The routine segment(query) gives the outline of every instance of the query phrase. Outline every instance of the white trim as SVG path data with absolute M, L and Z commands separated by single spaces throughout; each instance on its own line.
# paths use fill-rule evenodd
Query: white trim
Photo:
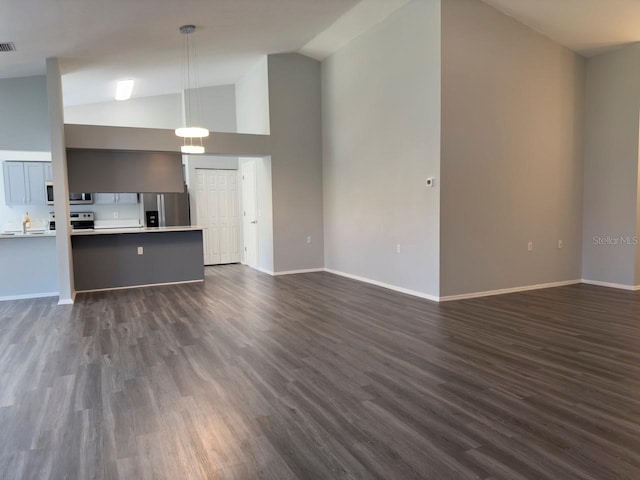
M 204 280 L 190 280 L 188 281 L 182 281 L 161 283 L 149 284 L 137 285 L 117 287 L 98 289 L 84 290 L 79 290 L 78 293 L 87 293 L 109 291 L 118 290 L 122 290 L 138 288 L 143 288 L 161 286 L 174 285 L 195 283 L 204 282 Z
M 452 295 L 440 297 L 441 302 L 469 299 L 490 296 L 521 292 L 542 289 L 558 287 L 582 283 L 580 279 L 572 280 L 532 285 L 502 289 L 487 291 L 475 292 L 467 294 Z
M 44 292 L 42 293 L 24 294 L 18 295 L 6 296 L 0 297 L 0 301 L 6 301 L 19 300 L 28 299 L 45 298 L 58 296 L 60 294 L 57 292 Z
M 75 301 L 76 293 L 76 291 L 72 291 L 71 298 L 67 299 L 59 299 L 58 304 L 59 305 L 73 305 Z
M 402 293 L 437 302 L 439 301 L 439 297 L 428 294 L 385 283 L 375 280 L 343 272 L 325 268 L 324 270 L 329 273 L 359 281 L 375 285 L 384 288 L 396 291 Z
M 267 274 L 271 276 L 273 276 L 275 275 L 273 271 L 264 269 L 260 267 L 257 268 L 257 270 L 263 273 Z M 252 267 L 248 266 L 250 267 L 248 268 L 254 268 Z
M 0 150 L 0 160 L 5 161 L 5 160 L 22 161 L 51 161 L 51 152 L 39 151 L 20 151 L 4 150 Z
M 326 270 L 323 268 L 314 268 L 310 269 L 306 269 L 294 270 L 285 271 L 273 272 L 272 275 L 277 276 L 284 275 L 299 274 L 306 273 L 319 272 L 323 272 Z
M 640 285 L 629 285 L 621 284 L 592 280 L 582 279 L 581 282 L 585 284 L 604 287 L 613 288 L 631 291 L 640 291 Z

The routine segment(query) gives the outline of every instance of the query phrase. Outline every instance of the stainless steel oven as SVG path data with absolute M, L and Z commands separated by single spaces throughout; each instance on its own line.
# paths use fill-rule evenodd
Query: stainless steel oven
M 94 216 L 93 212 L 71 212 L 69 218 L 69 222 L 73 230 L 79 230 L 94 229 L 95 222 L 94 221 Z M 50 212 L 49 217 L 49 230 L 53 231 L 56 229 L 55 214 Z
M 69 202 L 71 205 L 86 204 L 94 204 L 93 193 L 69 193 Z M 47 205 L 54 205 L 54 191 L 52 182 L 46 182 L 46 195 Z

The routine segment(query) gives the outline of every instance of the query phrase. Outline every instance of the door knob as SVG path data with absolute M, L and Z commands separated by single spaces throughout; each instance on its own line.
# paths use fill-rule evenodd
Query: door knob
M 257 220 L 255 220 L 250 223 L 252 224 L 257 224 Z

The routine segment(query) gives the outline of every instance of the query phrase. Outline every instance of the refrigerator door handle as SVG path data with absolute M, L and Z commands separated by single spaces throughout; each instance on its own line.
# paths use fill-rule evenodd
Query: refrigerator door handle
M 162 210 L 161 225 L 162 227 L 166 227 L 166 215 L 165 202 L 165 198 L 164 194 L 162 194 L 160 195 L 161 199 L 161 206 Z
M 163 220 L 162 201 L 161 194 L 156 194 L 157 199 L 156 200 L 158 212 L 158 226 L 162 227 L 164 223 Z

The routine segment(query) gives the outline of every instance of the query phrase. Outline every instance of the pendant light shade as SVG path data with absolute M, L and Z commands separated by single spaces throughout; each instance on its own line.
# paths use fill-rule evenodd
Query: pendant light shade
M 200 109 L 199 84 L 197 58 L 197 53 L 193 39 L 193 35 L 196 29 L 195 25 L 186 25 L 179 28 L 183 38 L 182 80 L 184 111 L 184 126 L 179 128 L 175 129 L 176 136 L 183 138 L 183 144 L 181 148 L 181 152 L 187 154 L 201 154 L 205 152 L 202 142 L 202 138 L 209 136 L 209 130 L 194 124 L 199 118 Z
M 175 129 L 176 136 L 184 138 L 201 138 L 209 136 L 209 132 L 207 129 L 200 127 L 183 127 Z
M 204 147 L 200 145 L 182 145 L 181 148 L 181 152 L 185 154 L 203 154 L 205 151 Z

